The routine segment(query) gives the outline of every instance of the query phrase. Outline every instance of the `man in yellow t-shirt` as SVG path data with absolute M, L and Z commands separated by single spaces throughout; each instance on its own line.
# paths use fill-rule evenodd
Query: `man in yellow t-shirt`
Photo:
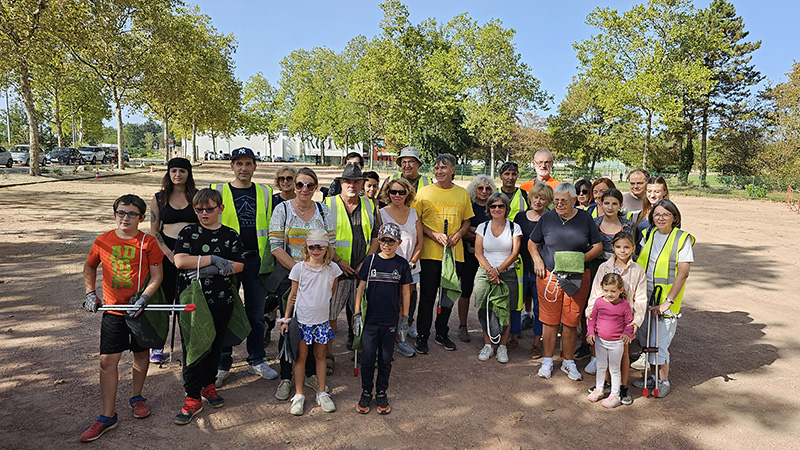
M 469 219 L 474 215 L 470 197 L 465 189 L 453 183 L 456 161 L 453 155 L 446 153 L 440 155 L 435 159 L 434 168 L 435 183 L 421 188 L 417 193 L 415 207 L 422 222 L 424 237 L 421 257 L 420 290 L 420 300 L 417 319 L 418 333 L 416 341 L 416 349 L 419 354 L 427 354 L 429 350 L 428 342 L 433 315 L 433 311 L 442 271 L 442 256 L 445 245 L 453 247 L 456 261 L 456 272 L 460 274 L 464 259 L 464 251 L 461 239 L 471 225 Z M 437 316 L 435 342 L 441 345 L 447 350 L 455 350 L 456 346 L 448 337 L 449 328 L 448 323 L 453 304 L 445 298 L 440 301 L 441 311 Z M 444 232 L 444 220 L 448 221 L 447 235 Z

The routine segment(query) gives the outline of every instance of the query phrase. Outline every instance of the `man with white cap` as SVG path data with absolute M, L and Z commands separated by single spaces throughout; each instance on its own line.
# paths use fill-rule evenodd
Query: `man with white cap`
M 399 177 L 405 178 L 416 192 L 422 187 L 433 183 L 431 178 L 419 174 L 419 169 L 422 164 L 419 154 L 419 150 L 412 146 L 407 146 L 402 149 L 399 155 L 396 159 L 396 164 L 400 167 L 401 172 L 393 175 L 386 180 L 386 182 L 392 179 L 396 179 Z

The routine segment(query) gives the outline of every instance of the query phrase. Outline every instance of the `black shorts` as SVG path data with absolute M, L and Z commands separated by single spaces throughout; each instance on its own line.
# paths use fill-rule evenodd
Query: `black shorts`
M 148 348 L 139 345 L 132 333 L 126 322 L 125 316 L 105 313 L 102 315 L 101 330 L 100 354 L 110 354 L 121 353 L 126 350 L 136 353 L 148 350 Z

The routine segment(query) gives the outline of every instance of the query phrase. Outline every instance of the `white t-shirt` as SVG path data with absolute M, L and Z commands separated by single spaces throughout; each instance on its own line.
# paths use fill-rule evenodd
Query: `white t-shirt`
M 291 269 L 289 276 L 290 280 L 299 282 L 295 305 L 297 320 L 304 325 L 314 325 L 326 322 L 329 316 L 330 302 L 332 295 L 332 287 L 335 280 L 342 272 L 338 265 L 330 263 L 317 268 L 312 268 L 304 262 L 300 262 Z
M 661 253 L 664 246 L 669 238 L 669 234 L 663 234 L 657 229 L 653 229 L 653 244 L 649 256 L 649 260 L 646 272 L 648 299 L 652 293 L 654 288 L 654 273 L 657 260 Z M 683 263 L 693 263 L 693 252 L 691 239 L 687 239 L 684 244 L 683 248 L 679 249 L 677 261 Z M 645 244 L 645 239 L 642 237 L 641 244 L 642 248 Z
M 401 244 L 397 247 L 396 253 L 405 259 L 410 262 L 416 245 L 417 235 L 417 230 L 416 225 L 418 220 L 418 216 L 417 212 L 414 208 L 410 208 L 408 217 L 405 224 L 401 226 L 398 222 L 393 219 L 385 209 L 380 209 L 382 223 L 393 223 L 397 224 L 401 231 Z M 412 269 L 411 273 L 416 274 L 420 272 L 420 264 L 417 264 L 416 268 Z
M 513 238 L 522 235 L 521 227 L 516 223 L 506 220 L 506 224 L 504 229 L 500 236 L 495 237 L 492 232 L 491 223 L 479 224 L 475 232 L 483 237 L 483 250 L 484 256 L 493 267 L 497 267 L 505 261 L 511 253 L 513 246 Z M 510 267 L 514 267 L 513 263 Z

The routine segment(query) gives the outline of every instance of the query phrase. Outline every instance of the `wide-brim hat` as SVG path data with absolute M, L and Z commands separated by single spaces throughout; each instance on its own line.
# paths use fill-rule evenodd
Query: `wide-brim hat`
M 419 156 L 419 150 L 412 146 L 407 146 L 402 149 L 399 155 L 396 159 L 396 165 L 400 165 L 400 160 L 405 157 L 410 157 L 414 158 L 418 161 L 421 166 L 422 162 Z
M 359 180 L 364 180 L 366 179 L 363 175 L 362 171 L 357 165 L 353 164 L 347 164 L 342 174 L 338 179 Z

